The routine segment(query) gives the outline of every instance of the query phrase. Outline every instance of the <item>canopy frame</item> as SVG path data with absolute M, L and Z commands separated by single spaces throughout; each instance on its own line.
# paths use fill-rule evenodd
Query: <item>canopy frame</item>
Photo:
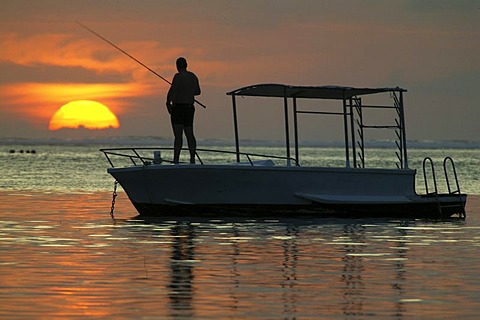
M 292 159 L 296 165 L 300 165 L 298 129 L 298 114 L 336 115 L 343 117 L 344 144 L 345 150 L 345 167 L 365 168 L 365 150 L 364 129 L 394 129 L 397 137 L 395 143 L 398 149 L 396 153 L 398 161 L 397 169 L 408 169 L 403 93 L 408 90 L 398 87 L 370 88 L 359 88 L 340 86 L 296 86 L 280 84 L 257 84 L 240 88 L 226 93 L 232 97 L 234 128 L 237 162 L 240 162 L 240 146 L 236 97 L 263 97 L 282 98 L 284 109 L 285 143 L 287 159 Z M 394 109 L 396 112 L 395 125 L 365 125 L 363 117 L 363 110 L 368 108 L 385 109 Z M 342 104 L 341 110 L 337 112 L 325 112 L 298 110 L 298 99 L 315 99 L 340 100 Z M 387 105 L 362 105 L 362 96 L 389 93 L 392 103 Z M 290 139 L 289 100 L 292 100 L 294 148 L 295 152 L 293 160 L 290 153 Z M 289 160 L 287 165 L 292 164 Z

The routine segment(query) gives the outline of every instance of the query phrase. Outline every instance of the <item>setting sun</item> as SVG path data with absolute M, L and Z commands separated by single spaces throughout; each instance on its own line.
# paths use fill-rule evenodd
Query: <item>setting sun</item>
M 98 102 L 87 100 L 76 100 L 78 101 L 73 101 L 66 104 L 56 111 L 49 123 L 49 130 L 56 130 L 64 128 L 78 128 L 83 127 L 87 129 L 96 129 L 119 128 L 120 126 L 118 119 L 106 106 Z

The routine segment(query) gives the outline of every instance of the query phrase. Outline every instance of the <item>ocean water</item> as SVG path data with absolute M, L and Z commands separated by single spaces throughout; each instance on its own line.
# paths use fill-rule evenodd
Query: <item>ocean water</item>
M 410 167 L 421 170 L 423 157 L 430 156 L 438 166 L 437 173 L 441 177 L 441 161 L 446 154 L 454 158 L 463 193 L 469 193 L 466 219 L 441 221 L 378 219 L 214 219 L 170 220 L 140 219 L 121 189 L 115 203 L 115 219 L 110 218 L 113 180 L 105 171 L 109 164 L 98 149 L 107 145 L 84 143 L 79 144 L 43 143 L 28 144 L 6 143 L 0 147 L 0 318 L 13 319 L 121 318 L 126 319 L 451 319 L 477 319 L 480 312 L 480 254 L 480 148 L 415 148 L 410 150 Z M 341 147 L 307 147 L 301 162 L 342 165 L 344 156 Z M 379 166 L 391 167 L 388 150 L 379 147 L 367 159 Z M 282 147 L 249 146 L 251 152 L 282 154 Z M 419 177 L 418 190 L 422 190 L 423 181 Z

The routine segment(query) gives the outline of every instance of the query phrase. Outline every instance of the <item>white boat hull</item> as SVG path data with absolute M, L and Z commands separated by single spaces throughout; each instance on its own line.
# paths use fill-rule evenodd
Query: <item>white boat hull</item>
M 432 197 L 420 196 L 415 193 L 415 170 L 403 169 L 360 169 L 338 168 L 223 165 L 144 165 L 124 168 L 111 168 L 107 171 L 119 182 L 140 214 L 151 215 L 170 215 L 198 213 L 211 214 L 221 211 L 231 214 L 248 213 L 275 215 L 286 213 L 290 215 L 300 214 L 354 216 L 377 216 L 448 217 L 455 213 L 460 213 L 462 204 L 466 200 L 466 196 L 454 195 L 447 197 Z

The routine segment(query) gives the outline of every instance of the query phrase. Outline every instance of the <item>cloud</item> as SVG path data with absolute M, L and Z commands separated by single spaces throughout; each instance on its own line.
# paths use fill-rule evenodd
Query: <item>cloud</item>
M 197 124 L 212 136 L 217 136 L 226 127 L 212 126 L 210 122 L 223 123 L 225 116 L 223 109 L 229 101 L 224 92 L 249 84 L 267 82 L 313 85 L 333 84 L 359 86 L 401 86 L 409 89 L 408 99 L 423 106 L 408 113 L 422 124 L 435 125 L 440 117 L 449 118 L 448 113 L 468 121 L 472 112 L 464 112 L 477 109 L 475 93 L 465 90 L 458 100 L 459 110 L 450 110 L 444 99 L 438 99 L 435 107 L 415 88 L 426 88 L 432 95 L 441 90 L 442 96 L 455 96 L 455 90 L 448 85 L 453 76 L 461 87 L 462 79 L 477 79 L 467 75 L 480 73 L 480 41 L 480 22 L 478 1 L 462 0 L 452 2 L 441 0 L 387 2 L 375 0 L 354 1 L 340 0 L 258 1 L 190 0 L 168 1 L 143 0 L 139 1 L 65 1 L 53 0 L 0 2 L 0 110 L 6 118 L 14 111 L 45 117 L 70 99 L 78 98 L 98 100 L 120 113 L 129 113 L 133 128 L 140 133 L 148 129 L 138 127 L 138 122 L 153 122 L 151 114 L 159 115 L 158 106 L 169 86 L 138 64 L 76 24 L 75 20 L 81 21 L 168 79 L 176 72 L 174 62 L 179 55 L 189 59 L 189 68 L 199 76 L 203 91 L 201 101 L 209 105 L 203 120 L 200 111 Z M 447 133 L 438 128 L 438 137 L 453 136 L 459 129 Z M 438 114 L 438 108 L 449 111 Z M 445 78 L 445 86 L 437 80 Z M 265 130 L 272 129 L 269 123 Z
M 109 84 L 47 83 L 25 83 L 21 84 L 3 85 L 1 90 L 0 97 L 4 104 L 10 106 L 10 113 L 14 113 L 23 115 L 27 117 L 32 116 L 36 118 L 49 119 L 59 107 L 73 100 L 91 100 L 98 101 L 106 105 L 116 113 L 120 114 L 128 112 L 128 108 L 132 103 L 130 99 L 138 96 L 147 91 L 154 91 L 150 87 L 137 84 L 128 83 L 124 84 L 113 83 Z
M 43 119 L 47 119 L 62 105 L 72 100 L 86 99 L 91 100 L 98 100 L 106 104 L 120 114 L 128 111 L 128 107 L 133 103 L 131 99 L 142 96 L 156 95 L 160 91 L 158 87 L 158 80 L 143 68 L 114 49 L 97 41 L 86 40 L 63 34 L 40 34 L 28 36 L 23 36 L 13 33 L 9 33 L 0 37 L 0 70 L 2 75 L 0 79 L 0 88 L 1 108 L 11 113 Z M 155 42 L 126 42 L 124 47 L 137 51 L 149 52 L 155 50 Z
M 40 34 L 29 36 L 21 36 L 14 33 L 2 35 L 0 45 L 2 49 L 0 61 L 26 66 L 47 65 L 65 67 L 79 67 L 100 73 L 105 72 L 111 72 L 128 73 L 132 71 L 132 66 L 128 64 L 119 56 L 118 52 L 111 50 L 105 50 L 104 46 L 100 47 L 99 43 L 89 40 L 79 39 L 70 35 L 62 34 Z

